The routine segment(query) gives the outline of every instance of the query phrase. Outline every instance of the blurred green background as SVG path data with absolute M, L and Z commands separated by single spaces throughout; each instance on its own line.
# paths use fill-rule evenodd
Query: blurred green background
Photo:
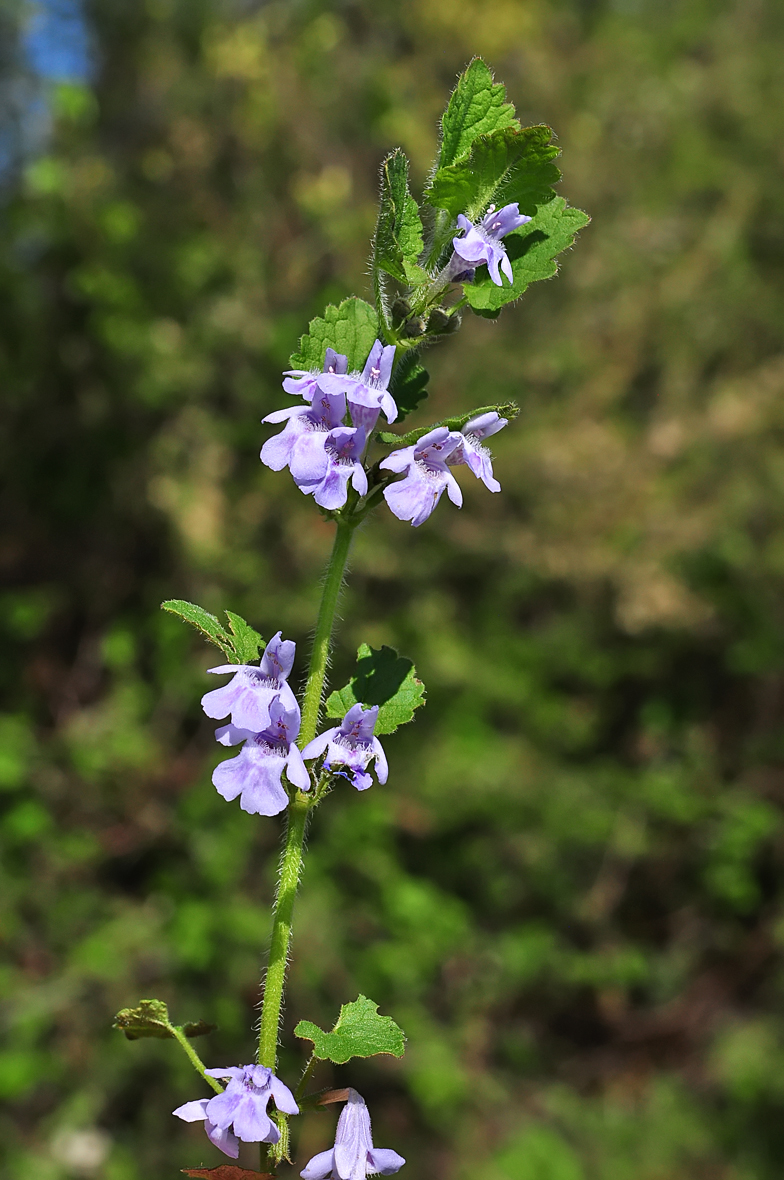
M 366 256 L 380 159 L 402 143 L 420 186 L 434 150 L 436 122 L 457 74 L 476 52 L 490 61 L 525 122 L 550 122 L 563 146 L 563 194 L 594 217 L 554 281 L 536 286 L 496 324 L 467 317 L 460 335 L 428 356 L 435 396 L 411 425 L 492 401 L 519 400 L 521 418 L 494 441 L 502 496 L 466 479 L 462 513 L 445 502 L 419 531 L 380 511 L 358 539 L 334 664 L 342 683 L 359 641 L 393 644 L 416 661 L 430 698 L 414 724 L 387 741 L 391 782 L 362 796 L 338 790 L 316 816 L 297 921 L 283 1075 L 293 1080 L 304 1056 L 290 1032 L 299 1017 L 330 1025 L 341 1003 L 365 991 L 408 1031 L 408 1054 L 320 1072 L 317 1084 L 354 1084 L 370 1101 L 378 1142 L 408 1156 L 407 1180 L 773 1180 L 782 1167 L 784 1087 L 784 732 L 784 6 L 762 0 L 98 0 L 33 8 L 8 0 L 0 11 L 0 257 L 2 429 L 2 817 L 3 1175 L 11 1180 L 158 1180 L 223 1157 L 169 1111 L 204 1090 L 174 1044 L 126 1041 L 110 1028 L 113 1012 L 145 995 L 166 999 L 176 1020 L 207 1018 L 221 1029 L 198 1046 L 213 1066 L 249 1060 L 280 826 L 223 803 L 209 783 L 219 755 L 199 704 L 211 651 L 157 605 L 172 596 L 239 611 L 266 635 L 280 628 L 300 643 L 300 675 L 331 531 L 288 478 L 260 467 L 261 416 L 284 403 L 279 375 L 309 317 L 349 293 L 367 294 Z M 335 1111 L 304 1119 L 298 1165 L 330 1141 Z

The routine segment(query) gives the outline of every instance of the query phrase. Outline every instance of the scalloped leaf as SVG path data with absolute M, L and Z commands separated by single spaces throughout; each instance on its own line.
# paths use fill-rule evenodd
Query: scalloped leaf
M 398 410 L 397 422 L 400 422 L 417 408 L 428 396 L 429 372 L 418 362 L 416 352 L 409 352 L 403 356 L 395 368 L 390 386 L 390 391 L 396 403 Z
M 366 301 L 352 296 L 337 305 L 327 305 L 323 317 L 317 317 L 310 321 L 307 334 L 301 337 L 298 351 L 291 355 L 290 362 L 292 369 L 322 370 L 327 347 L 332 347 L 339 353 L 347 356 L 349 371 L 362 369 L 372 346 L 379 335 L 379 325 L 377 313 Z
M 519 127 L 513 104 L 506 102 L 505 85 L 493 82 L 493 75 L 484 61 L 478 57 L 473 59 L 459 79 L 456 87 L 451 96 L 441 123 L 441 142 L 438 160 L 438 169 L 448 166 L 466 154 L 479 136 L 507 127 Z
M 256 662 L 266 645 L 260 634 L 253 629 L 242 617 L 226 609 L 226 614 L 233 637 L 231 641 L 239 662 L 243 664 Z
M 326 1032 L 310 1021 L 300 1021 L 294 1031 L 296 1036 L 314 1042 L 313 1056 L 320 1060 L 328 1060 L 336 1064 L 342 1064 L 354 1057 L 367 1057 L 383 1054 L 401 1057 L 405 1050 L 405 1035 L 393 1019 L 378 1014 L 378 1005 L 361 994 L 356 1001 L 342 1006 L 339 1016 L 332 1031 Z
M 194 627 L 210 642 L 219 648 L 231 663 L 239 664 L 252 663 L 257 661 L 266 644 L 260 635 L 240 616 L 230 610 L 225 612 L 229 622 L 230 632 L 226 631 L 219 619 L 198 605 L 181 600 L 169 600 L 161 604 L 162 609 L 177 616 Z
M 538 207 L 552 200 L 554 194 L 553 185 L 559 181 L 561 173 L 553 161 L 559 153 L 558 147 L 552 143 L 552 130 L 546 124 L 522 129 L 507 127 L 481 136 L 474 141 L 468 154 L 448 167 L 442 167 L 436 173 L 427 194 L 430 203 L 449 212 L 453 218 L 464 212 L 472 222 L 478 221 L 492 202 L 499 208 L 511 202 L 518 202 L 521 214 L 534 215 Z
M 330 718 L 342 718 L 355 703 L 380 706 L 374 731 L 377 736 L 393 733 L 398 727 L 411 721 L 415 710 L 425 704 L 425 686 L 416 676 L 414 664 L 386 645 L 378 651 L 363 643 L 358 649 L 356 671 L 347 686 L 331 693 L 326 702 L 326 715 Z
M 198 605 L 182 600 L 168 600 L 160 604 L 162 609 L 177 616 L 200 632 L 204 638 L 219 648 L 231 662 L 237 662 L 231 635 L 224 628 L 217 617 Z
M 558 265 L 555 258 L 574 243 L 577 232 L 590 222 L 590 217 L 579 209 L 568 207 L 564 198 L 556 197 L 538 210 L 536 216 L 525 227 L 506 236 L 504 242 L 512 267 L 514 280 L 511 285 L 505 278 L 500 288 L 491 281 L 485 265 L 477 269 L 475 281 L 463 284 L 463 291 L 469 305 L 479 314 L 495 316 L 503 306 L 519 298 L 532 282 L 550 278 L 557 273 Z
M 418 271 L 417 260 L 423 249 L 423 229 L 417 203 L 410 194 L 408 185 L 409 161 L 402 149 L 397 148 L 383 161 L 381 172 L 381 188 L 378 220 L 373 246 L 373 262 L 375 267 L 384 271 L 403 284 L 415 279 Z M 423 272 L 425 282 L 428 276 Z

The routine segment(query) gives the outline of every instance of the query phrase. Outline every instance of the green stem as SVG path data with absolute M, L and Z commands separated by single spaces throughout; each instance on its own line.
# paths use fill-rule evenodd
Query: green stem
M 211 1087 L 217 1093 L 223 1093 L 223 1088 L 219 1082 L 206 1074 L 204 1065 L 199 1056 L 188 1039 L 185 1035 L 181 1027 L 173 1025 L 169 1025 L 170 1030 L 187 1055 L 196 1070 Z
M 308 814 L 315 801 L 311 794 L 297 791 L 288 809 L 288 822 L 284 850 L 281 858 L 259 1032 L 259 1063 L 272 1069 L 276 1069 L 280 1017 L 290 945 L 293 913 L 301 873 L 303 850 Z M 340 520 L 338 524 L 331 557 L 326 571 L 302 707 L 302 721 L 299 742 L 301 749 L 314 738 L 318 722 L 328 662 L 330 643 L 336 611 L 355 523 Z
M 316 626 L 310 664 L 302 703 L 302 720 L 299 742 L 301 749 L 315 737 L 321 705 L 329 654 L 330 644 L 337 606 L 354 528 L 356 522 L 342 520 L 337 523 L 337 531 L 330 560 L 325 574 L 322 595 Z

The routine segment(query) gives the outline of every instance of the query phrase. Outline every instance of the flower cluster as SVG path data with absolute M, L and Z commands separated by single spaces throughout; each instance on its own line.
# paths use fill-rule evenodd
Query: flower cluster
M 263 420 L 272 423 L 287 422 L 283 430 L 263 444 L 261 461 L 275 471 L 288 467 L 298 487 L 325 510 L 336 511 L 346 505 L 349 482 L 360 497 L 368 494 L 368 473 L 364 462 L 369 441 L 381 411 L 391 423 L 397 416 L 397 407 L 388 389 L 396 347 L 375 341 L 362 372 L 348 374 L 348 358 L 327 348 L 323 371 L 291 370 L 282 384 L 287 393 L 302 397 L 307 404 L 273 412 Z M 387 483 L 383 494 L 393 514 L 417 527 L 429 517 L 445 489 L 455 505 L 462 505 L 462 493 L 449 468 L 465 464 L 492 492 L 501 490 L 493 476 L 491 455 L 482 442 L 508 423 L 494 410 L 472 419 L 458 432 L 439 426 L 426 434 L 414 445 L 394 451 L 378 464 L 380 469 L 404 477 Z M 497 247 L 508 265 L 503 247 Z
M 185 1122 L 203 1122 L 207 1136 L 224 1154 L 235 1159 L 239 1157 L 239 1142 L 276 1144 L 280 1138 L 280 1131 L 267 1113 L 270 1098 L 280 1112 L 292 1115 L 299 1114 L 299 1108 L 290 1090 L 269 1068 L 257 1065 L 204 1070 L 209 1077 L 229 1080 L 226 1089 L 212 1098 L 189 1101 L 171 1112 Z M 333 1148 L 315 1155 L 300 1173 L 304 1180 L 365 1180 L 368 1175 L 397 1173 L 406 1160 L 393 1150 L 374 1147 L 368 1110 L 363 1098 L 356 1090 L 349 1088 L 347 1100 L 338 1122 Z
M 404 478 L 388 485 L 384 490 L 384 496 L 393 513 L 401 520 L 410 520 L 413 526 L 419 526 L 428 518 L 445 490 L 451 501 L 459 507 L 462 503 L 462 492 L 449 467 L 465 465 L 493 492 L 500 491 L 500 485 L 493 475 L 491 454 L 482 441 L 505 427 L 508 421 L 492 410 L 467 422 L 458 433 L 442 426 L 433 429 L 411 446 L 394 452 L 380 463 L 380 468 L 403 474 Z
M 301 723 L 300 708 L 288 683 L 295 656 L 295 644 L 277 633 L 266 647 L 259 666 L 228 664 L 209 669 L 211 673 L 233 673 L 229 683 L 204 695 L 201 703 L 207 715 L 214 718 L 230 717 L 230 721 L 214 731 L 217 741 L 224 746 L 243 745 L 239 755 L 218 764 L 211 779 L 220 795 L 229 802 L 239 797 L 241 809 L 251 814 L 274 816 L 286 808 L 290 798 L 282 783 L 283 772 L 292 786 L 306 792 L 312 785 L 305 763 L 326 754 L 322 766 L 327 772 L 347 778 L 358 790 L 366 790 L 373 782 L 367 768 L 373 762 L 379 783 L 387 781 L 388 765 L 381 743 L 373 734 L 379 709 L 356 704 L 348 711 L 340 726 L 325 731 L 300 751 L 296 743 Z
M 261 451 L 261 461 L 276 471 L 288 467 L 298 487 L 306 494 L 311 494 L 319 506 L 331 512 L 343 507 L 347 499 L 349 481 L 360 496 L 367 494 L 368 482 L 363 460 L 369 437 L 382 410 L 390 423 L 397 417 L 397 407 L 388 389 L 395 352 L 394 345 L 385 347 L 376 340 L 361 373 L 349 374 L 347 358 L 327 348 L 322 373 L 299 370 L 289 371 L 282 385 L 287 393 L 301 396 L 308 404 L 275 412 L 265 417 L 264 422 L 286 422 L 284 429 L 265 443 Z M 343 422 L 348 412 L 351 426 Z
M 278 1110 L 293 1115 L 299 1114 L 299 1108 L 290 1090 L 268 1068 L 257 1065 L 204 1070 L 209 1077 L 229 1080 L 226 1089 L 212 1098 L 191 1101 L 175 1109 L 172 1113 L 186 1122 L 204 1121 L 206 1134 L 213 1144 L 230 1157 L 237 1158 L 239 1153 L 239 1141 L 274 1144 L 280 1140 L 280 1132 L 267 1113 L 269 1101 L 273 1100 Z

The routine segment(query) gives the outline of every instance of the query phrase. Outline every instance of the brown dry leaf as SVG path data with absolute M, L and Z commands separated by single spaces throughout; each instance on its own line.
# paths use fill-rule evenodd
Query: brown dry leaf
M 190 1177 L 210 1178 L 208 1180 L 247 1180 L 252 1177 L 256 1180 L 276 1180 L 273 1174 L 263 1174 L 255 1171 L 251 1171 L 234 1165 L 220 1165 L 211 1169 L 202 1168 L 188 1169 L 180 1169 L 183 1173 Z
M 349 1096 L 349 1090 L 347 1089 L 331 1090 L 326 1092 L 319 1097 L 317 1101 L 317 1105 L 326 1105 L 328 1104 L 347 1101 Z

